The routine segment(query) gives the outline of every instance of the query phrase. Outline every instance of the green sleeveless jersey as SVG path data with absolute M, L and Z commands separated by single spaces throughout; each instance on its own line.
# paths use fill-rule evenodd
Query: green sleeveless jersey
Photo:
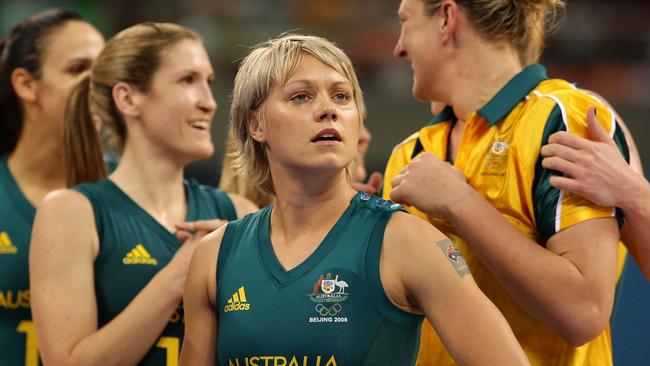
M 349 206 L 314 252 L 303 263 L 286 272 L 275 256 L 270 239 L 270 226 L 271 206 L 229 224 L 224 234 L 219 253 L 217 268 L 218 361 L 221 366 L 312 366 L 413 365 L 417 356 L 419 333 L 422 317 L 401 311 L 392 304 L 385 293 L 380 279 L 379 262 L 385 227 L 393 213 L 403 206 L 360 192 L 352 199 Z
M 7 366 L 37 366 L 39 362 L 35 333 L 31 318 L 28 266 L 29 246 L 35 209 L 27 200 L 17 185 L 8 168 L 6 156 L 0 160 L 0 349 L 0 365 Z
M 100 249 L 94 264 L 95 287 L 98 313 L 98 327 L 102 327 L 118 315 L 160 270 L 169 263 L 180 245 L 174 234 L 165 228 L 133 201 L 117 186 L 109 178 L 98 182 L 78 185 L 75 189 L 85 195 L 92 204 L 100 245 Z M 236 220 L 236 213 L 232 203 L 225 193 L 213 188 L 202 186 L 194 182 L 184 182 L 188 209 L 187 221 L 221 218 L 219 219 Z M 178 364 L 178 357 L 184 329 L 184 315 L 181 303 L 156 343 L 141 361 L 139 365 L 174 366 Z

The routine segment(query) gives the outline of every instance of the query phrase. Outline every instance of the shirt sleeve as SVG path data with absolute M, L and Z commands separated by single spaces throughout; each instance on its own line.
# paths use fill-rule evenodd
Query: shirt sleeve
M 549 178 L 555 175 L 562 175 L 557 171 L 543 168 L 541 164 L 542 156 L 540 155 L 537 160 L 532 194 L 535 211 L 536 224 L 543 243 L 556 233 L 578 223 L 591 219 L 607 217 L 616 217 L 620 228 L 623 219 L 622 212 L 616 208 L 600 206 L 580 196 L 559 190 L 550 185 Z M 629 152 L 622 129 L 617 126 L 614 113 L 606 107 L 578 91 L 574 91 L 581 94 L 576 96 L 548 96 L 556 100 L 556 105 L 548 117 L 543 135 L 541 146 L 546 145 L 551 134 L 560 131 L 565 131 L 578 136 L 588 138 L 586 119 L 586 112 L 590 106 L 597 106 L 597 120 L 603 127 L 612 136 L 624 157 L 629 163 Z

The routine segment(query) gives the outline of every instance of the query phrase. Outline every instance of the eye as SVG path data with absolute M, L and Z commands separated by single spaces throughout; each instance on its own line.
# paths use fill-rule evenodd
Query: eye
M 196 78 L 194 74 L 189 74 L 183 77 L 182 77 L 180 81 L 181 83 L 190 84 L 194 82 Z
M 79 62 L 71 65 L 67 68 L 66 69 L 66 73 L 67 73 L 74 76 L 78 75 L 87 70 L 91 67 L 89 62 Z
M 309 97 L 306 93 L 302 92 L 294 94 L 289 98 L 289 100 L 297 103 L 301 103 L 306 102 L 309 98 Z
M 350 93 L 344 92 L 338 92 L 334 94 L 334 99 L 343 101 L 347 101 L 351 100 L 351 96 Z

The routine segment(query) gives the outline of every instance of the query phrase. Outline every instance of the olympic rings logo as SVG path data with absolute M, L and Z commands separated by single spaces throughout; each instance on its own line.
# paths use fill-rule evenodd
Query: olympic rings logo
M 325 316 L 328 315 L 333 316 L 339 313 L 342 309 L 342 305 L 338 303 L 336 303 L 329 308 L 321 304 L 317 304 L 315 308 L 315 309 L 321 316 Z

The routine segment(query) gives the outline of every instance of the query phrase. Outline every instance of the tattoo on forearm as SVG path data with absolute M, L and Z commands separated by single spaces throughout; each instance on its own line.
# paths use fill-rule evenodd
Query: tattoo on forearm
M 471 273 L 460 251 L 452 241 L 448 239 L 444 239 L 437 242 L 438 247 L 442 250 L 444 255 L 446 256 L 460 276 L 463 277 L 469 273 Z

